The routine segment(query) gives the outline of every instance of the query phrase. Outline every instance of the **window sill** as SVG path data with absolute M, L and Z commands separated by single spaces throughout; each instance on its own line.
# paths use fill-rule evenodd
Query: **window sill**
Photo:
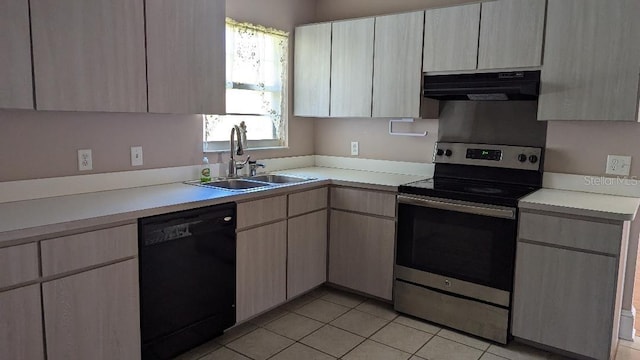
M 242 149 L 245 151 L 249 152 L 253 151 L 272 150 L 285 150 L 290 148 L 287 146 L 268 146 L 266 147 L 257 147 Z M 226 148 L 228 149 L 216 149 L 202 151 L 205 153 L 226 153 L 230 151 L 230 149 Z

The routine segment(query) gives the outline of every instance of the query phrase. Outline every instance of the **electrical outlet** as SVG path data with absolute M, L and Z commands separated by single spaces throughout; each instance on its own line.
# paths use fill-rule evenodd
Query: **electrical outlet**
M 92 170 L 92 150 L 90 149 L 80 149 L 82 150 L 78 150 L 78 167 L 79 171 L 87 171 Z
M 351 155 L 354 156 L 358 156 L 359 154 L 359 143 L 355 141 L 352 141 L 351 144 Z
M 631 156 L 608 155 L 607 159 L 606 174 L 626 176 L 630 175 L 631 160 Z
M 136 147 L 131 147 L 131 165 L 134 166 L 142 166 L 143 164 L 143 154 L 141 145 Z

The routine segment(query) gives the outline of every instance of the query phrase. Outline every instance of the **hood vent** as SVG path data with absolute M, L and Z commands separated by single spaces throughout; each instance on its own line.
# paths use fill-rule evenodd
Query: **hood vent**
M 483 101 L 510 100 L 537 100 L 539 93 L 540 71 L 520 71 L 516 72 L 483 73 L 447 75 L 431 75 L 425 74 L 423 86 L 424 97 L 439 100 L 460 100 Z

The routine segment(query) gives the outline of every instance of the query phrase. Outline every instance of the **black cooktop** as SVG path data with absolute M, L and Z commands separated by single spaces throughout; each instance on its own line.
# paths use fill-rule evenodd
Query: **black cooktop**
M 477 180 L 442 178 L 433 178 L 402 185 L 398 188 L 400 193 L 426 196 L 489 204 L 516 207 L 519 199 L 532 192 L 540 188 L 538 186 L 520 185 Z

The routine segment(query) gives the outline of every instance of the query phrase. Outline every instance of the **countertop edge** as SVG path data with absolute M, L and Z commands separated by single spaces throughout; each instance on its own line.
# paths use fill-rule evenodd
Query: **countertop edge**
M 0 232 L 0 248 L 19 245 L 48 239 L 60 237 L 122 225 L 133 224 L 140 218 L 202 207 L 211 206 L 231 202 L 241 203 L 279 195 L 308 190 L 330 185 L 355 187 L 381 191 L 397 192 L 398 186 L 325 178 L 318 178 L 302 183 L 288 184 L 252 192 L 235 193 L 231 191 L 227 191 L 221 196 L 203 200 L 193 201 L 157 207 L 151 207 L 143 209 L 80 219 Z M 280 173 L 295 172 L 295 168 L 293 171 L 276 171 Z
M 559 213 L 570 215 L 581 216 L 614 221 L 631 221 L 635 219 L 640 203 L 640 198 L 615 195 L 601 194 L 569 190 L 542 188 L 526 196 L 519 201 L 518 206 L 521 209 L 526 209 Z M 616 201 L 622 201 L 623 205 L 609 206 L 610 202 Z

